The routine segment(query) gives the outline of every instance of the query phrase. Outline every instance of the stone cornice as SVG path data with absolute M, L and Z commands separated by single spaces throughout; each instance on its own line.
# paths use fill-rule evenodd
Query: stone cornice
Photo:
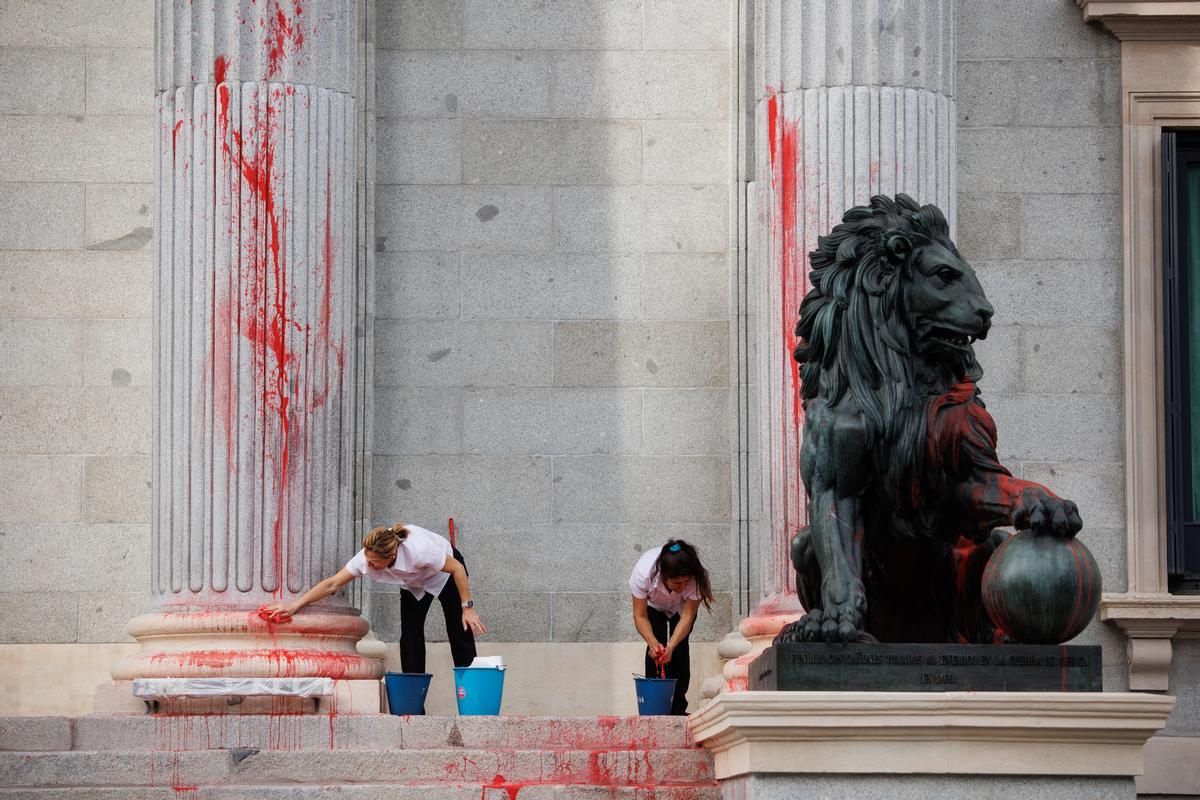
M 1121 41 L 1147 40 L 1152 41 L 1200 41 L 1200 0 L 1076 0 L 1087 22 L 1099 22 Z

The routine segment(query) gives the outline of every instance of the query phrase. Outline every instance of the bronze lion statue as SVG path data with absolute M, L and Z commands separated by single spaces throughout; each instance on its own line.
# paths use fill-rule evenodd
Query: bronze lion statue
M 799 469 L 808 495 L 809 524 L 791 542 L 799 598 L 808 612 L 783 630 L 776 641 L 994 642 L 1006 640 L 984 612 L 979 581 L 987 559 L 1006 536 L 994 528 L 1010 525 L 1060 537 L 1072 537 L 1082 526 L 1076 506 L 1039 484 L 1014 478 L 996 457 L 997 429 L 976 388 L 982 373 L 971 345 L 988 334 L 993 311 L 973 270 L 951 240 L 943 212 L 902 195 L 872 197 L 869 206 L 852 207 L 810 255 L 810 290 L 801 303 L 794 357 L 800 365 L 805 422 Z

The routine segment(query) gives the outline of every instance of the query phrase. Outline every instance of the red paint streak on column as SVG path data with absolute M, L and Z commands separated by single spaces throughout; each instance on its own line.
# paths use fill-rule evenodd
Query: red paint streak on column
M 174 125 L 172 133 L 172 147 L 173 161 L 177 150 L 177 140 L 178 134 L 184 123 L 184 120 L 180 119 Z
M 214 84 L 219 85 L 225 83 L 229 64 L 228 60 L 222 55 L 215 58 L 214 65 Z
M 265 44 L 267 55 L 267 79 L 278 75 L 282 67 L 282 63 L 287 54 L 289 45 L 294 53 L 298 53 L 304 42 L 304 34 L 299 20 L 303 10 L 300 0 L 293 0 L 293 12 L 290 17 L 284 10 L 279 0 L 274 0 L 273 10 L 268 12 L 266 22 L 266 35 Z

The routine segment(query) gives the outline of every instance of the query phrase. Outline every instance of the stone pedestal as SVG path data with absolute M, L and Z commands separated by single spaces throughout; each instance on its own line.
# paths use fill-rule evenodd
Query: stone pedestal
M 1086 798 L 1135 798 L 1134 777 L 1143 771 L 1143 745 L 1166 722 L 1175 698 L 1133 693 L 1033 693 L 759 692 L 722 693 L 689 719 L 689 727 L 697 742 L 712 751 L 724 798 L 742 800 L 820 797 L 958 798 L 996 793 L 1008 786 L 1025 797 Z
M 140 677 L 321 676 L 347 681 L 379 678 L 382 663 L 355 650 L 368 625 L 342 596 L 325 599 L 286 625 L 269 625 L 255 614 L 262 604 L 292 599 L 341 567 L 356 546 L 353 509 L 356 359 L 356 107 L 357 13 L 355 0 L 260 2 L 256 0 L 159 0 L 156 7 L 158 150 L 156 165 L 152 607 L 129 625 L 142 650 L 112 668 L 117 681 Z

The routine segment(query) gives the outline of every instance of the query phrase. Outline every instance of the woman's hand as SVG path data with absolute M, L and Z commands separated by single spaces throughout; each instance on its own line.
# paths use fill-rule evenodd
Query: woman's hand
M 485 635 L 487 631 L 480 617 L 474 608 L 464 608 L 462 616 L 464 630 L 470 629 L 476 635 Z
M 670 662 L 673 654 L 674 648 L 670 646 L 664 646 L 660 644 L 658 651 L 655 657 L 655 661 L 660 667 L 664 666 Z
M 275 603 L 262 606 L 258 611 L 258 616 L 267 622 L 276 623 L 285 623 L 290 622 L 293 616 L 298 610 L 297 604 L 292 603 Z

